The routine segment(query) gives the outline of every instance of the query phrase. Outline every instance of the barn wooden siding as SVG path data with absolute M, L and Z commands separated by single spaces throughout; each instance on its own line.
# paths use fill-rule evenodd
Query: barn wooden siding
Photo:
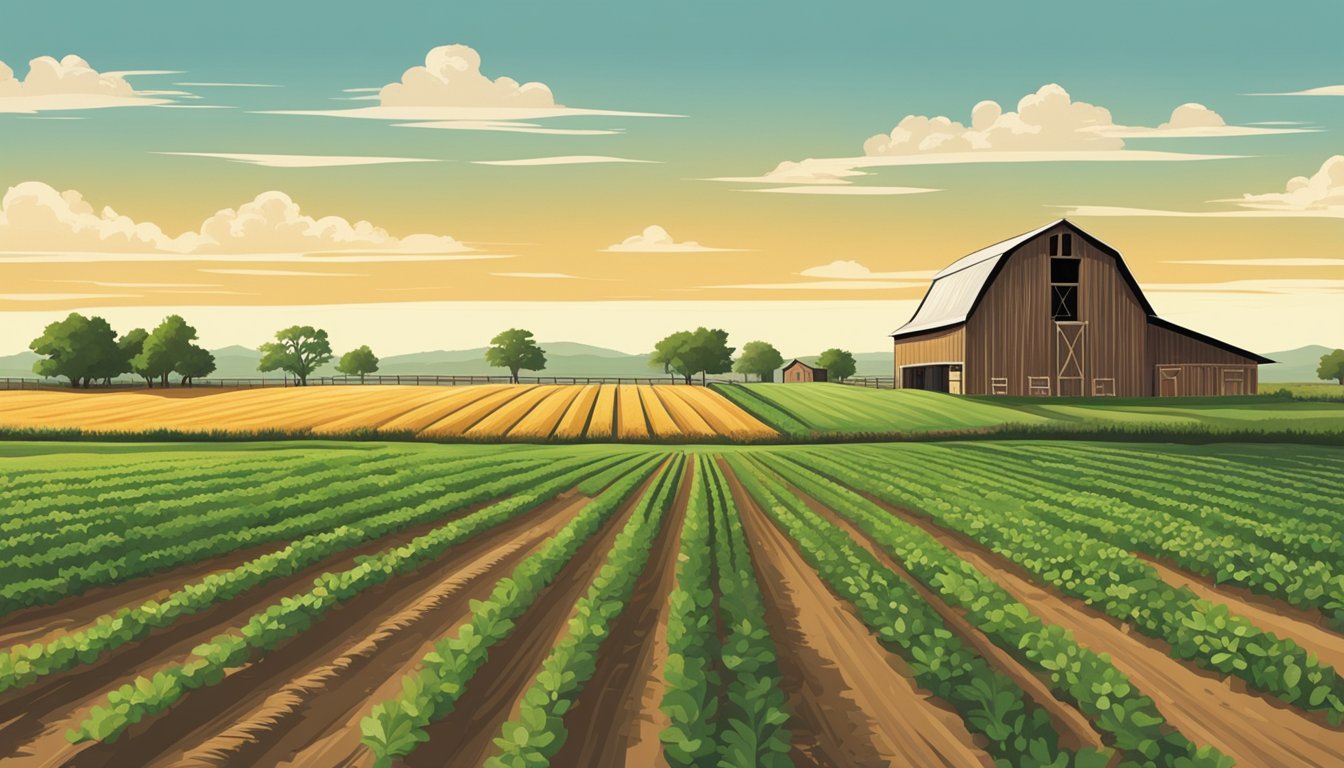
M 951 329 L 936 331 L 914 337 L 895 340 L 894 353 L 895 362 L 894 375 L 899 387 L 901 366 L 913 365 L 945 363 L 963 363 L 965 358 L 965 326 L 958 326 Z
M 965 385 L 967 394 L 991 394 L 993 378 L 1006 379 L 1008 395 L 1029 395 L 1028 377 L 1049 377 L 1051 395 L 1058 394 L 1058 339 L 1051 307 L 1048 237 L 1065 229 L 1055 228 L 1023 244 L 1005 263 L 967 323 Z M 1146 313 L 1122 276 L 1113 257 L 1090 246 L 1083 238 L 1073 235 L 1073 255 L 1080 258 L 1078 298 L 1079 320 L 1086 323 L 1082 351 L 1083 369 L 1082 394 L 1092 395 L 1098 380 L 1109 380 L 1110 391 L 1119 396 L 1145 395 L 1152 369 L 1145 366 L 1144 354 L 1147 326 Z
M 1252 361 L 1238 354 L 1159 326 L 1149 325 L 1147 340 L 1147 368 L 1152 372 L 1147 394 L 1161 395 L 1161 370 L 1178 369 L 1178 395 L 1183 396 L 1211 396 L 1237 393 L 1233 381 L 1240 377 L 1242 394 L 1256 394 L 1258 387 L 1258 366 Z

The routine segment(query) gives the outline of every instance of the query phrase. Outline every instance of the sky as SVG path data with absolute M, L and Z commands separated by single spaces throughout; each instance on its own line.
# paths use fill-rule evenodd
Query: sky
M 282 325 L 322 322 L 339 348 L 368 344 L 384 354 L 481 345 L 502 328 L 524 324 L 544 340 L 573 340 L 638 353 L 669 332 L 700 324 L 728 328 L 736 344 L 762 337 L 792 356 L 836 345 L 863 352 L 889 349 L 888 334 L 907 320 L 935 272 L 966 253 L 1064 216 L 1119 249 L 1161 315 L 1262 353 L 1310 344 L 1344 345 L 1344 60 L 1337 55 L 1344 5 L 1321 0 L 1281 9 L 1260 2 L 1000 3 L 627 3 L 233 2 L 227 8 L 152 0 L 122 6 L 80 1 L 7 6 L 0 43 L 0 354 L 16 351 L 67 311 L 103 314 L 120 328 L 180 311 L 209 346 L 258 345 Z

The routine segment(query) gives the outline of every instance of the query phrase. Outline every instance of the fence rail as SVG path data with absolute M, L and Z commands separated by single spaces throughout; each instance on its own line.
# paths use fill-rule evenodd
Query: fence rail
M 895 389 L 895 378 L 890 376 L 864 376 L 862 377 L 851 377 L 839 382 L 843 384 L 862 387 L 878 389 Z
M 382 375 L 309 377 L 307 386 L 388 385 L 413 386 L 459 386 L 513 383 L 508 375 L 448 375 L 413 374 L 409 375 Z M 681 377 L 541 376 L 520 376 L 517 383 L 526 384 L 608 384 L 687 385 Z M 189 384 L 173 383 L 170 388 L 275 388 L 301 386 L 295 378 L 209 378 L 197 379 Z M 72 389 L 71 385 L 58 380 L 27 377 L 0 377 L 0 390 L 17 390 Z M 148 387 L 143 380 L 114 379 L 110 382 L 93 382 L 87 389 L 142 389 Z M 700 386 L 700 380 L 694 380 L 689 385 Z

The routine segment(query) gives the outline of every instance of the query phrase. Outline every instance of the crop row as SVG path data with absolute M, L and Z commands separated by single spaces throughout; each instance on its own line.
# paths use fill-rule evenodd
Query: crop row
M 567 634 L 555 644 L 532 683 L 522 695 L 517 716 L 503 725 L 495 743 L 498 753 L 486 761 L 487 768 L 526 768 L 547 764 L 568 738 L 563 717 L 595 671 L 599 650 L 610 635 L 608 628 L 625 609 L 636 584 L 648 563 L 652 547 L 681 480 L 685 456 L 679 454 L 645 503 L 637 508 L 629 524 L 618 534 L 604 563 L 585 595 L 575 606 Z
M 363 743 L 370 748 L 379 766 L 387 766 L 411 753 L 421 743 L 427 740 L 426 727 L 452 712 L 478 670 L 485 662 L 490 648 L 509 637 L 516 628 L 514 622 L 530 608 L 586 542 L 596 534 L 663 459 L 653 455 L 613 481 L 612 485 L 583 507 L 571 521 L 535 553 L 526 558 L 508 576 L 498 581 L 487 599 L 472 604 L 472 617 L 456 634 L 438 639 L 432 651 L 423 657 L 419 671 L 402 678 L 402 692 L 394 698 L 377 703 L 361 723 Z M 654 488 L 649 489 L 639 503 L 646 506 L 652 503 Z
M 159 458 L 140 458 L 127 462 L 86 464 L 67 469 L 25 468 L 0 472 L 0 480 L 5 484 L 0 493 L 0 503 L 6 506 L 0 510 L 0 518 L 7 517 L 8 503 L 33 498 L 44 498 L 66 492 L 83 492 L 94 487 L 105 488 L 132 487 L 143 483 L 146 477 L 196 470 L 202 472 L 208 472 L 240 462 L 251 462 L 246 454 L 225 454 L 221 456 L 183 455 L 174 452 Z
M 900 562 L 907 573 L 963 613 L 975 627 L 1029 669 L 1049 681 L 1053 694 L 1080 709 L 1110 744 L 1133 760 L 1171 767 L 1226 766 L 1231 762 L 1210 747 L 1200 748 L 1168 726 L 1151 698 L 1141 692 L 1106 658 L 1078 644 L 1071 633 L 1058 626 L 1046 624 L 974 566 L 957 556 L 920 528 L 901 521 L 855 493 L 793 460 L 771 455 L 765 462 L 794 486 L 847 519 Z M 829 464 L 827 470 L 838 476 L 850 473 Z
M 1185 588 L 1171 588 L 1154 570 L 1123 549 L 1076 530 L 1062 528 L 1040 518 L 1040 513 L 1027 508 L 1025 500 L 979 484 L 962 484 L 936 466 L 910 465 L 893 474 L 890 464 L 855 450 L 844 450 L 842 460 L 856 471 L 847 482 L 892 504 L 918 509 L 938 522 L 982 542 L 997 553 L 1022 566 L 1044 581 L 1153 637 L 1168 643 L 1175 658 L 1187 659 L 1219 673 L 1240 677 L 1252 687 L 1307 709 L 1325 711 L 1335 722 L 1344 717 L 1344 683 L 1333 668 L 1323 664 L 1290 639 L 1279 639 L 1221 605 L 1202 600 Z M 812 456 L 808 462 L 836 463 L 825 458 Z
M 996 670 L 948 629 L 938 614 L 917 592 L 834 525 L 816 514 L 786 489 L 762 466 L 738 454 L 729 457 L 735 473 L 776 524 L 799 545 L 803 555 L 835 593 L 852 603 L 863 621 L 877 633 L 882 643 L 906 659 L 916 681 L 959 711 L 968 728 L 984 737 L 989 753 L 1006 764 L 1022 767 L 1074 765 L 1095 768 L 1107 765 L 1108 755 L 1089 749 L 1074 753 L 1061 747 L 1047 713 L 1030 701 L 1018 685 Z
M 25 686 L 44 676 L 86 664 L 115 649 L 216 604 L 227 601 L 255 587 L 292 574 L 333 555 L 372 540 L 449 515 L 476 504 L 576 470 L 577 461 L 553 463 L 527 471 L 515 466 L 505 480 L 490 480 L 495 473 L 481 470 L 444 480 L 419 495 L 431 497 L 417 504 L 412 489 L 390 490 L 380 503 L 392 511 L 364 516 L 332 530 L 307 535 L 276 552 L 266 554 L 224 572 L 211 574 L 195 584 L 186 585 L 161 600 L 153 600 L 100 617 L 86 628 L 59 636 L 46 644 L 16 645 L 0 653 L 0 691 Z
M 70 733 L 71 741 L 113 740 L 131 725 L 167 709 L 190 690 L 211 686 L 223 679 L 227 670 L 245 665 L 258 653 L 274 649 L 281 643 L 311 628 L 326 612 L 393 577 L 411 572 L 441 556 L 446 550 L 486 530 L 509 521 L 573 486 L 600 466 L 587 462 L 580 467 L 547 479 L 529 478 L 530 490 L 513 495 L 465 517 L 452 520 L 403 545 L 389 548 L 361 560 L 354 568 L 319 576 L 310 591 L 287 597 L 254 614 L 238 632 L 226 632 L 193 649 L 192 658 L 136 680 L 109 693 L 105 705 L 95 706 L 77 730 Z
M 1185 569 L 1284 600 L 1296 606 L 1324 610 L 1337 626 L 1344 626 L 1344 576 L 1316 558 L 1292 558 L 1229 534 L 1213 534 L 1200 524 L 1169 512 L 1161 502 L 1138 506 L 1096 492 L 1071 481 L 1057 482 L 1054 477 L 1007 458 L 992 463 L 970 455 L 959 455 L 953 463 L 928 462 L 925 466 L 942 466 L 967 479 L 1006 494 L 1013 494 L 1027 511 L 1061 527 L 1081 531 L 1120 547 L 1167 559 Z
M 485 482 L 507 482 L 508 475 L 534 465 L 530 463 L 502 464 L 495 461 L 455 475 L 443 475 L 444 467 L 427 464 L 398 474 L 394 481 L 382 476 L 331 482 L 325 487 L 244 509 L 223 509 L 203 514 L 203 519 L 186 518 L 177 527 L 177 536 L 161 546 L 132 550 L 100 560 L 95 557 L 107 544 L 95 540 L 87 543 L 85 564 L 46 564 L 47 574 L 0 586 L 0 615 L 21 607 L 49 603 L 93 586 L 120 582 L 136 576 L 227 553 L 242 548 L 291 539 L 360 519 L 372 512 L 429 499 L 437 494 L 457 491 Z M 73 543 L 63 549 L 77 551 L 80 545 Z

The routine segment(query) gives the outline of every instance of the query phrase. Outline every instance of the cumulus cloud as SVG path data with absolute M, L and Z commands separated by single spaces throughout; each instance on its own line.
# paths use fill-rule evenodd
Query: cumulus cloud
M 522 121 L 574 116 L 670 117 L 664 114 L 569 107 L 557 103 L 549 86 L 540 82 L 521 83 L 505 75 L 492 79 L 481 71 L 482 57 L 477 51 L 466 45 L 454 44 L 432 48 L 425 57 L 425 63 L 406 69 L 399 81 L 376 88 L 350 88 L 345 91 L 366 94 L 353 99 L 379 101 L 377 106 L 335 110 L 277 110 L 269 113 L 399 121 L 398 127 L 575 135 L 600 135 L 620 132 L 604 128 L 567 129 L 548 127 Z
M 640 233 L 626 238 L 621 242 L 612 245 L 603 250 L 610 252 L 650 253 L 663 252 L 706 252 L 732 250 L 704 246 L 694 241 L 677 242 L 664 228 L 658 225 L 650 225 Z
M 1199 103 L 1185 103 L 1174 109 L 1169 120 L 1157 126 L 1162 129 L 1174 129 L 1212 127 L 1221 127 L 1226 125 L 1224 119 L 1216 112 Z
M 1229 125 L 1219 113 L 1201 104 L 1192 102 L 1180 105 L 1173 110 L 1169 119 L 1155 127 L 1115 125 L 1097 129 L 1102 135 L 1120 138 L 1204 138 L 1266 135 L 1315 132 L 1314 128 L 1290 127 L 1290 123 L 1267 122 L 1249 126 Z
M 412 67 L 404 72 L 399 82 L 386 85 L 379 92 L 380 105 L 391 107 L 557 107 L 550 87 L 540 82 L 520 83 L 512 78 L 503 76 L 493 80 L 481 72 L 481 57 L 477 51 L 467 45 L 455 44 L 432 48 L 426 55 L 424 65 Z
M 1282 192 L 1247 193 L 1238 198 L 1214 200 L 1210 202 L 1235 204 L 1239 208 L 1230 210 L 1189 211 L 1089 205 L 1067 206 L 1066 216 L 1235 218 L 1317 217 L 1328 218 L 1344 218 L 1344 155 L 1334 155 L 1326 160 L 1311 177 L 1299 176 L 1289 179 Z
M 71 54 L 59 59 L 49 56 L 40 56 L 30 61 L 27 75 L 21 80 L 16 78 L 12 68 L 0 60 L 0 112 L 16 112 L 27 113 L 49 110 L 86 109 L 125 106 L 149 106 L 167 103 L 165 99 L 155 97 L 167 94 L 163 92 L 135 90 L 121 73 L 109 72 L 100 73 L 81 57 Z
M 885 272 L 874 272 L 861 263 L 855 260 L 836 260 L 827 264 L 805 269 L 800 274 L 805 277 L 842 279 L 843 280 L 892 279 L 909 279 L 930 278 L 936 273 L 927 271 Z
M 350 252 L 431 254 L 464 252 L 472 249 L 447 236 L 415 234 L 399 238 L 366 221 L 350 221 L 338 216 L 313 217 L 305 214 L 289 196 L 279 191 L 264 192 L 235 209 L 222 209 L 206 219 L 197 230 L 172 237 L 152 222 L 138 222 L 107 207 L 97 210 L 76 190 L 59 191 L 40 181 L 26 181 L 8 189 L 0 203 L 0 252 L 84 252 L 200 254 L 288 254 Z

